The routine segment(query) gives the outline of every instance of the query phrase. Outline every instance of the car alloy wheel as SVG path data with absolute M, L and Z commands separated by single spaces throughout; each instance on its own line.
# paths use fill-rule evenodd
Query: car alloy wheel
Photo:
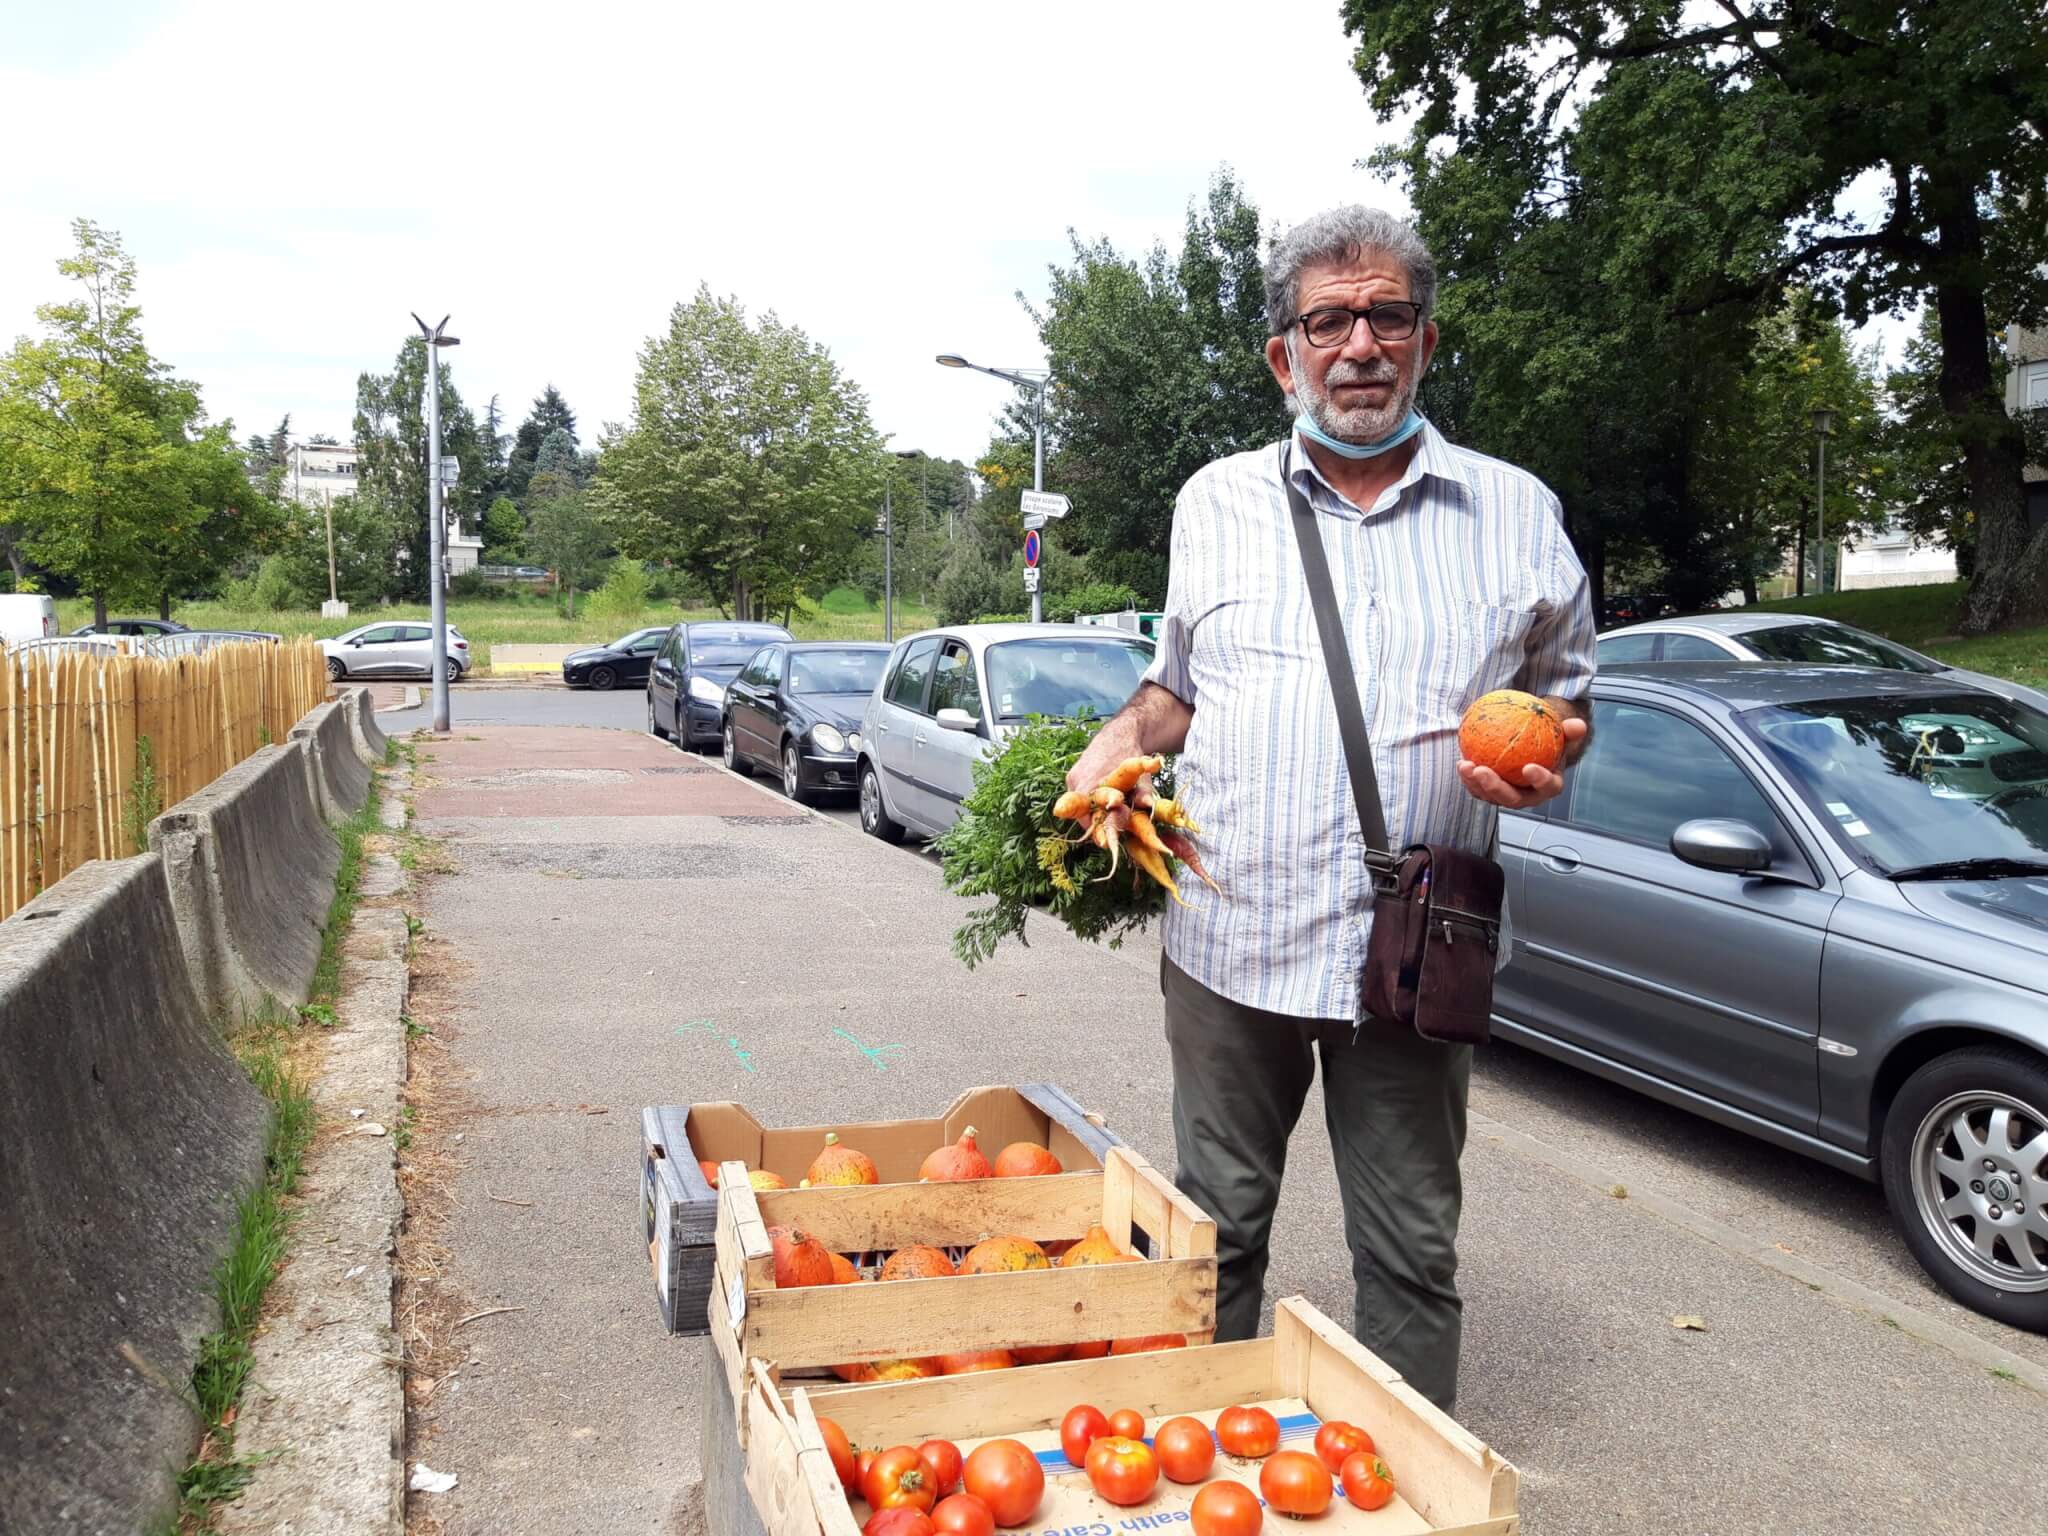
M 727 719 L 722 727 L 722 756 L 725 767 L 739 776 L 750 776 L 750 770 L 738 752 L 734 730 L 731 720 Z
M 864 831 L 887 842 L 898 843 L 904 838 L 904 828 L 890 817 L 882 798 L 878 773 L 872 764 L 864 764 L 860 778 L 859 797 L 861 823 Z
M 647 695 L 647 727 L 649 734 L 659 739 L 667 739 L 670 734 L 659 725 L 656 705 L 651 689 Z
M 447 682 L 451 684 L 460 681 L 462 674 L 460 663 L 450 657 L 445 663 L 445 670 Z
M 786 742 L 783 747 L 782 758 L 782 787 L 787 798 L 798 803 L 806 803 L 808 797 L 802 784 L 800 756 L 795 742 Z
M 331 681 L 339 681 L 346 676 L 346 668 L 339 658 L 331 657 L 326 660 L 327 675 Z
M 614 669 L 608 666 L 599 665 L 591 670 L 587 679 L 588 686 L 595 691 L 608 691 L 616 687 L 617 675 Z
M 1985 1088 L 1952 1094 L 1926 1111 L 1914 1135 L 1912 1158 L 1913 1196 L 1919 1215 L 1951 1263 L 1985 1283 L 2008 1291 L 2048 1292 L 2048 1112 L 2011 1095 Z

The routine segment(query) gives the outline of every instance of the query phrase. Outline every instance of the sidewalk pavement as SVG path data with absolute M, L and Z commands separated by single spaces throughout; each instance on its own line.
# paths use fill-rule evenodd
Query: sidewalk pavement
M 429 881 L 413 1017 L 436 1033 L 415 1060 L 416 1160 L 432 1167 L 412 1233 L 435 1242 L 446 1319 L 506 1307 L 453 1333 L 455 1376 L 414 1407 L 411 1457 L 460 1476 L 455 1492 L 412 1496 L 416 1528 L 455 1535 L 680 1531 L 696 1470 L 698 1342 L 662 1334 L 639 1231 L 637 1119 L 645 1103 L 737 1098 L 771 1124 L 931 1113 L 972 1084 L 1045 1079 L 1060 1083 L 1163 1169 L 1174 1162 L 1154 947 L 1101 950 L 1034 922 L 1033 942 L 968 973 L 946 944 L 966 905 L 945 892 L 929 857 L 887 847 L 642 735 L 571 727 L 461 726 L 421 746 L 416 830 L 445 842 L 453 870 Z M 1458 1418 L 1520 1467 L 1527 1536 L 1614 1536 L 1741 1529 L 1820 1536 L 2048 1528 L 2037 1448 L 2048 1441 L 2048 1398 L 1977 1357 L 1916 1337 L 1910 1305 L 1889 1321 L 1869 1294 L 1757 1263 L 1670 1201 L 1617 1197 L 1605 1171 L 1561 1154 L 1507 1119 L 1514 1104 L 1486 1101 L 1467 1150 L 1462 1282 L 1468 1317 Z M 1340 1321 L 1350 1318 L 1351 1284 L 1320 1105 L 1311 1099 L 1296 1137 L 1275 1237 L 1268 1297 L 1299 1293 Z

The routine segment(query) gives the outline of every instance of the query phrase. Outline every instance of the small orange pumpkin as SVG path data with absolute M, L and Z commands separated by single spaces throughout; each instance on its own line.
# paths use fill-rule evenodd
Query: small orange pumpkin
M 963 1275 L 997 1273 L 1050 1268 L 1051 1262 L 1035 1242 L 1016 1236 L 1001 1236 L 984 1240 L 970 1249 L 961 1262 L 958 1272 Z
M 808 1186 L 843 1185 L 873 1185 L 879 1183 L 878 1171 L 872 1159 L 865 1154 L 841 1144 L 836 1133 L 827 1132 L 825 1145 L 808 1169 L 805 1180 Z
M 968 1126 L 955 1144 L 941 1148 L 926 1157 L 918 1170 L 920 1180 L 933 1182 L 977 1179 L 992 1177 L 992 1171 L 987 1159 L 980 1151 L 975 1140 L 977 1133 L 974 1127 Z
M 950 1276 L 956 1273 L 955 1267 L 945 1254 L 937 1248 L 926 1245 L 909 1245 L 891 1254 L 880 1269 L 880 1279 L 884 1281 Z
M 844 1284 L 858 1282 L 863 1278 L 857 1268 L 843 1255 L 832 1251 L 828 1256 L 831 1264 L 833 1284 Z
M 788 1186 L 780 1176 L 766 1170 L 750 1170 L 748 1176 L 752 1188 L 758 1191 L 773 1191 L 786 1190 Z
M 835 1284 L 831 1254 L 822 1244 L 799 1229 L 776 1225 L 768 1230 L 774 1257 L 774 1278 L 777 1289 Z
M 1554 772 L 1563 762 L 1565 739 L 1561 720 L 1543 699 L 1520 690 L 1504 689 L 1483 694 L 1467 709 L 1460 723 L 1459 746 L 1462 757 L 1492 770 L 1512 786 L 1524 785 L 1523 769 L 1530 764 Z
M 1084 1238 L 1073 1244 L 1059 1259 L 1060 1267 L 1079 1267 L 1084 1265 L 1119 1262 L 1125 1257 L 1099 1223 L 1091 1226 Z
M 1002 1149 L 993 1163 L 994 1177 L 1020 1177 L 1054 1175 L 1063 1173 L 1063 1165 L 1048 1149 L 1038 1144 L 1020 1141 L 1012 1143 Z
M 932 1357 L 919 1358 L 896 1358 L 833 1366 L 834 1374 L 847 1382 L 859 1384 L 883 1381 L 900 1381 L 930 1378 L 941 1374 L 939 1359 Z
M 709 1160 L 699 1159 L 698 1164 L 701 1174 L 707 1183 L 712 1189 L 717 1190 L 719 1183 L 719 1165 L 715 1162 Z

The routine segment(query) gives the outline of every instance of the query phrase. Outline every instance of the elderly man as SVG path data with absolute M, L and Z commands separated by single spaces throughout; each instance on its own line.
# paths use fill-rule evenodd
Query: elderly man
M 1461 1327 L 1455 1251 L 1471 1051 L 1356 1015 L 1373 897 L 1331 689 L 1294 533 L 1286 477 L 1305 494 L 1321 531 L 1360 695 L 1392 847 L 1425 840 L 1488 852 L 1499 807 L 1530 808 L 1559 793 L 1563 778 L 1531 764 L 1517 784 L 1460 758 L 1456 735 L 1463 710 L 1484 691 L 1512 686 L 1545 696 L 1565 718 L 1568 763 L 1585 745 L 1595 640 L 1587 581 L 1562 526 L 1558 499 L 1530 473 L 1448 443 L 1412 406 L 1435 345 L 1433 259 L 1409 226 L 1377 210 L 1346 206 L 1307 220 L 1275 249 L 1267 276 L 1268 363 L 1297 416 L 1288 441 L 1209 464 L 1186 482 L 1175 507 L 1165 625 L 1152 671 L 1069 776 L 1081 788 L 1129 755 L 1171 751 L 1223 897 L 1197 891 L 1167 912 L 1162 980 L 1181 1188 L 1219 1222 L 1218 1338 L 1254 1337 L 1260 1320 L 1268 1241 L 1286 1150 L 1319 1059 L 1356 1288 L 1355 1333 L 1447 1412 L 1454 1405 Z

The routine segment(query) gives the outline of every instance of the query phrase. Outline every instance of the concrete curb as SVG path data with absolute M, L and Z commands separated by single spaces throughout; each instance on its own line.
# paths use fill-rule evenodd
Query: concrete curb
M 267 746 L 155 819 L 148 828 L 149 847 L 162 861 L 185 963 L 203 1010 L 212 1017 L 234 1018 L 258 1011 L 271 998 L 292 1005 L 304 1000 L 319 962 L 321 939 L 340 856 L 337 842 L 320 818 L 307 765 L 310 742 L 295 739 L 282 746 Z
M 403 1345 L 395 1326 L 396 1243 L 405 1208 L 396 1177 L 407 1053 L 404 1019 L 409 986 L 409 936 L 404 907 L 369 891 L 403 892 L 403 875 L 394 857 L 374 853 L 365 860 L 362 899 L 344 942 L 341 994 L 319 1076 L 311 1088 L 319 1129 L 301 1184 L 302 1200 L 287 1265 L 274 1283 L 254 1349 L 255 1367 L 237 1421 L 237 1452 L 269 1456 L 240 1498 L 217 1509 L 215 1528 L 224 1536 L 403 1536 L 405 1502 Z M 385 779 L 385 804 L 401 804 L 407 779 L 395 773 Z
M 307 712 L 289 734 L 292 741 L 304 741 L 313 771 L 313 781 L 324 816 L 331 822 L 344 821 L 367 801 L 371 776 L 369 768 L 357 752 L 346 699 L 326 702 Z
M 1760 1244 L 1755 1238 L 1671 1198 L 1631 1184 L 1627 1204 L 1661 1218 L 1693 1236 L 1762 1267 L 1801 1282 L 1834 1303 L 1884 1321 L 1963 1360 L 2048 1395 L 2048 1368 L 1944 1321 L 1916 1307 L 1775 1246 Z M 1469 1115 L 1469 1134 L 1488 1137 L 1524 1156 L 1600 1190 L 1611 1190 L 1619 1182 L 1609 1172 L 1499 1121 L 1472 1111 Z
M 173 1472 L 189 1460 L 200 1431 L 188 1385 L 201 1335 L 219 1326 L 213 1271 L 233 1239 L 237 1199 L 262 1178 L 269 1107 L 232 1057 L 192 988 L 160 859 L 152 854 L 85 864 L 0 924 L 0 1255 L 0 1466 L 5 1468 L 7 1530 L 128 1533 L 150 1528 L 176 1506 Z

